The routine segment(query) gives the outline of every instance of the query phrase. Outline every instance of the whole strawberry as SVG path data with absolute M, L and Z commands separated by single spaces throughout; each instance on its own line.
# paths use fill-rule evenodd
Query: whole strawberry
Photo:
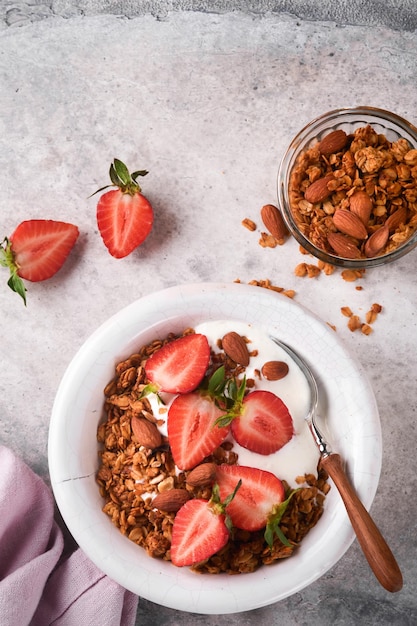
M 150 203 L 141 192 L 141 188 L 136 180 L 140 176 L 145 176 L 148 172 L 144 170 L 133 172 L 131 175 L 125 164 L 118 159 L 114 159 L 109 172 L 112 185 L 107 185 L 94 193 L 98 193 L 112 186 L 118 188 L 106 192 L 101 196 L 97 206 L 97 224 L 104 243 L 112 256 L 116 258 L 122 258 L 127 256 L 135 249 L 145 241 L 152 229 L 154 216 L 152 207 Z
M 26 289 L 22 279 L 37 282 L 49 279 L 61 268 L 73 247 L 79 235 L 78 227 L 69 223 L 52 220 L 28 220 L 19 224 L 12 235 L 8 238 L 6 237 L 0 245 L 0 265 L 10 268 L 10 276 L 8 284 L 11 289 L 20 295 L 26 305 Z

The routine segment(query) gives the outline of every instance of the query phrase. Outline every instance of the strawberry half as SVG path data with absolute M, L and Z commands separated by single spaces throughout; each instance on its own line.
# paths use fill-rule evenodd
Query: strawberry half
M 230 519 L 226 511 L 228 506 L 233 500 L 241 485 L 239 481 L 222 501 L 220 497 L 218 486 L 214 485 L 211 500 L 195 499 L 189 500 L 177 513 L 174 520 L 170 552 L 172 563 L 177 566 L 195 565 L 207 559 L 220 550 L 227 544 L 232 526 Z
M 215 422 L 226 412 L 220 408 L 211 397 L 197 392 L 187 394 L 177 396 L 169 407 L 167 426 L 169 443 L 175 463 L 181 470 L 192 469 L 215 450 L 225 439 L 229 431 L 228 427 L 218 427 Z
M 208 558 L 225 546 L 229 538 L 229 532 L 225 523 L 225 516 L 217 513 L 211 508 L 208 501 L 200 499 L 191 499 L 177 512 L 173 525 L 171 547 L 170 551 L 172 563 L 178 567 L 196 564 Z
M 26 289 L 21 278 L 34 282 L 42 281 L 50 278 L 61 268 L 78 238 L 79 232 L 77 226 L 69 223 L 51 220 L 28 220 L 19 224 L 9 239 L 5 238 L 0 247 L 0 264 L 9 268 L 11 273 L 8 283 L 9 287 L 20 295 L 26 304 Z
M 147 238 L 152 229 L 154 216 L 151 204 L 141 192 L 141 188 L 137 182 L 137 177 L 147 175 L 147 171 L 137 171 L 131 174 L 123 162 L 115 158 L 110 167 L 110 177 L 113 185 L 119 188 L 107 192 L 102 195 L 97 206 L 97 224 L 104 243 L 112 256 L 116 258 L 121 258 L 127 256 Z M 100 189 L 94 193 L 99 193 L 109 186 Z
M 272 473 L 261 469 L 244 466 L 223 464 L 216 468 L 216 480 L 219 490 L 219 498 L 224 498 L 236 488 L 237 483 L 241 480 L 241 486 L 227 507 L 227 512 L 234 527 L 249 531 L 255 531 L 265 527 L 275 506 L 281 504 L 285 498 L 285 492 L 282 482 Z
M 273 393 L 265 390 L 255 390 L 245 396 L 237 415 L 233 419 L 231 423 L 231 431 L 234 438 L 242 447 L 262 455 L 268 455 L 277 451 L 290 441 L 294 433 L 293 421 L 288 409 L 281 399 Z
M 201 382 L 209 365 L 210 355 L 210 346 L 205 335 L 196 333 L 194 334 L 186 335 L 164 345 L 150 356 L 145 365 L 145 371 L 149 380 L 156 385 L 159 390 L 171 393 L 187 393 L 194 390 Z

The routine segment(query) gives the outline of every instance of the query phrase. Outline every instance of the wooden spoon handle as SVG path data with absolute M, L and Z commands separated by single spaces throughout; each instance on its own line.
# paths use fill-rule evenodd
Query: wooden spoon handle
M 403 583 L 402 575 L 398 565 L 390 549 L 370 515 L 363 505 L 350 483 L 344 471 L 341 459 L 338 454 L 333 453 L 321 458 L 321 465 L 327 472 L 335 484 L 345 505 L 348 515 L 364 554 L 371 568 L 379 582 L 387 591 L 394 592 L 401 590 Z

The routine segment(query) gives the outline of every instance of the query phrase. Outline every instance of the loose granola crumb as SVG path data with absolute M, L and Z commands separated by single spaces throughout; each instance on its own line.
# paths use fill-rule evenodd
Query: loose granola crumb
M 274 237 L 271 235 L 264 232 L 261 232 L 261 236 L 259 240 L 259 243 L 262 247 L 267 248 L 275 248 L 278 244 L 279 246 L 279 241 Z
M 362 324 L 358 315 L 354 314 L 352 314 L 349 318 L 348 323 L 348 327 L 351 332 L 353 332 L 361 328 Z
M 365 313 L 365 323 L 362 323 L 358 315 L 354 315 L 350 307 L 346 306 L 340 308 L 341 312 L 344 316 L 349 318 L 348 324 L 348 328 L 353 332 L 360 328 L 362 333 L 366 335 L 370 335 L 373 331 L 371 325 L 376 321 L 378 314 L 382 311 L 382 307 L 379 303 L 374 303 L 369 310 Z
M 254 221 L 248 218 L 246 218 L 241 221 L 242 225 L 250 231 L 255 231 L 256 229 L 256 225 Z
M 320 275 L 321 271 L 320 267 L 316 265 L 303 262 L 297 265 L 294 272 L 297 277 L 304 277 L 306 276 L 310 278 L 315 278 Z
M 304 262 L 297 265 L 294 271 L 295 275 L 299 277 L 303 277 L 306 276 L 307 272 L 307 264 Z
M 333 274 L 335 270 L 335 266 L 329 263 L 324 262 L 321 260 L 318 261 L 318 266 L 322 272 L 323 271 L 325 275 L 331 275 Z
M 319 267 L 313 264 L 307 264 L 306 268 L 307 270 L 307 276 L 310 278 L 315 278 L 320 275 L 321 271 Z
M 292 299 L 296 294 L 295 290 L 290 289 L 286 289 L 282 287 L 274 285 L 269 279 L 264 279 L 262 280 L 250 280 L 247 284 L 264 288 L 280 293 Z M 233 282 L 237 283 L 241 283 L 241 279 L 237 279 Z
M 344 280 L 348 282 L 353 282 L 359 279 L 363 278 L 363 276 L 366 270 L 362 269 L 348 269 L 343 271 L 342 270 L 341 275 Z

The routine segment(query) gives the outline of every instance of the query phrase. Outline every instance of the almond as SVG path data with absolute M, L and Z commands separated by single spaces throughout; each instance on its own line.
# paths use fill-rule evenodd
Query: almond
M 365 226 L 368 224 L 372 210 L 373 205 L 370 196 L 364 191 L 360 190 L 355 192 L 350 198 L 350 211 L 358 217 L 359 217 Z
M 213 463 L 203 463 L 194 468 L 188 475 L 186 479 L 187 484 L 194 487 L 204 486 L 212 484 L 214 482 L 216 475 L 216 465 Z
M 160 432 L 155 424 L 150 422 L 146 419 L 134 415 L 131 420 L 131 425 L 133 433 L 138 443 L 143 446 L 150 449 L 158 448 L 162 442 L 162 437 Z
M 327 238 L 329 244 L 334 251 L 337 255 L 343 258 L 354 259 L 360 257 L 360 252 L 358 248 L 349 238 L 344 235 L 340 233 L 333 233 L 329 233 Z
M 327 135 L 319 142 L 318 147 L 321 154 L 328 156 L 333 153 L 339 152 L 341 150 L 346 146 L 348 139 L 347 135 L 344 130 L 339 129 L 331 132 Z
M 313 204 L 320 203 L 324 201 L 332 192 L 328 188 L 328 183 L 334 179 L 334 175 L 331 173 L 313 182 L 306 190 L 304 196 L 307 201 Z
M 246 343 L 243 337 L 237 333 L 233 331 L 231 331 L 224 336 L 222 340 L 222 347 L 225 353 L 236 363 L 245 366 L 249 365 L 249 354 Z
M 261 372 L 264 377 L 268 380 L 273 381 L 279 380 L 285 377 L 288 373 L 289 369 L 288 364 L 282 361 L 267 361 L 262 367 Z
M 390 232 L 394 232 L 401 224 L 405 224 L 407 217 L 407 210 L 405 206 L 402 206 L 389 216 L 385 223 L 386 226 L 388 226 Z
M 167 491 L 160 493 L 156 495 L 152 502 L 152 507 L 167 512 L 176 512 L 191 498 L 191 494 L 184 489 L 173 488 Z
M 370 236 L 365 245 L 365 249 L 364 249 L 366 257 L 371 258 L 377 255 L 385 246 L 388 240 L 389 234 L 389 227 L 385 224 L 377 230 Z
M 267 229 L 273 237 L 279 241 L 283 241 L 288 234 L 288 230 L 281 214 L 277 207 L 271 204 L 267 204 L 262 207 L 261 212 L 261 217 L 264 224 Z
M 337 209 L 333 216 L 333 222 L 337 229 L 344 234 L 360 240 L 362 239 L 366 239 L 368 235 L 367 229 L 361 219 L 356 215 L 350 211 L 345 209 Z

